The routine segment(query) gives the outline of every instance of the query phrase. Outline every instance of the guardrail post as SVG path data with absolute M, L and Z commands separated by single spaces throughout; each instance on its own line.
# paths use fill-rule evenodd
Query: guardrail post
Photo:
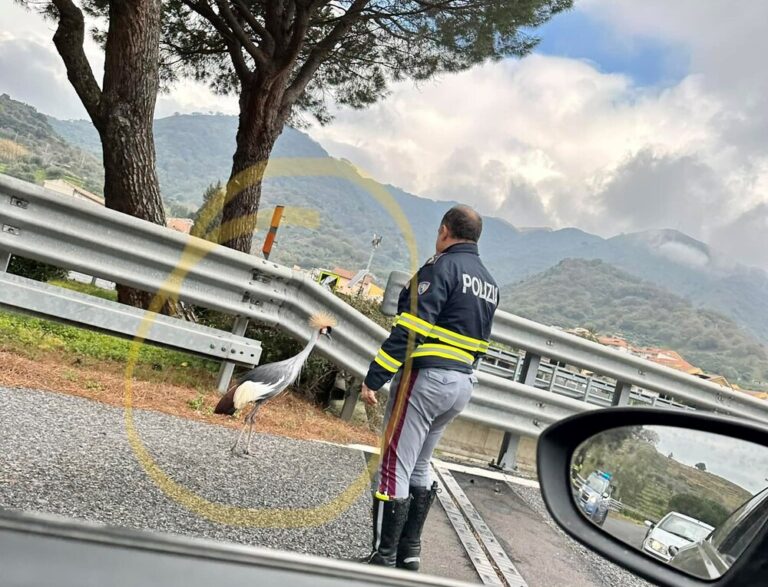
M 492 467 L 504 470 L 515 470 L 517 452 L 520 436 L 505 431 L 496 463 L 491 463 Z M 520 382 L 529 386 L 534 387 L 541 360 L 540 356 L 530 352 L 526 352 L 522 367 L 520 378 Z
M 556 382 L 556 378 L 558 374 L 559 368 L 557 365 L 553 365 L 553 368 L 550 383 L 548 389 L 549 391 L 553 391 Z
M 622 381 L 617 381 L 615 386 L 613 395 L 612 400 L 612 406 L 624 406 L 629 404 L 629 400 L 632 385 Z
M 345 400 L 341 411 L 340 418 L 344 421 L 349 422 L 353 417 L 359 397 L 359 390 L 362 383 L 357 379 L 353 378 L 346 383 L 345 396 Z
M 6 251 L 0 250 L 0 273 L 7 272 L 11 258 L 11 253 Z
M 235 366 L 235 363 L 227 361 L 223 361 L 220 367 L 217 384 L 217 391 L 221 394 L 226 393 L 230 385 Z M 245 334 L 249 321 L 247 317 L 237 316 L 234 321 L 232 330 L 232 334 L 239 336 L 243 336 Z
M 585 402 L 589 402 L 590 395 L 592 387 L 593 379 L 593 377 L 589 377 L 587 381 L 587 383 L 584 395 L 583 401 Z

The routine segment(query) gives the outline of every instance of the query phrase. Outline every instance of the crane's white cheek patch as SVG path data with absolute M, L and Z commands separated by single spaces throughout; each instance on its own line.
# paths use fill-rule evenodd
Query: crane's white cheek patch
M 431 284 L 431 283 L 427 281 L 423 281 L 419 283 L 418 288 L 418 293 L 419 295 L 423 295 L 429 288 Z

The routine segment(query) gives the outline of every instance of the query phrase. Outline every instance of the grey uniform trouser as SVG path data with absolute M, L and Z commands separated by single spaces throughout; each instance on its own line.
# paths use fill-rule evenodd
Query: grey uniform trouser
M 408 381 L 401 381 L 402 370 L 398 372 L 392 380 L 384 423 L 385 444 L 375 482 L 375 491 L 393 498 L 408 498 L 410 487 L 429 487 L 431 482 L 429 466 L 432 454 L 446 427 L 468 404 L 477 379 L 474 375 L 446 369 L 428 368 L 412 371 Z M 395 406 L 402 406 L 401 410 L 395 410 Z

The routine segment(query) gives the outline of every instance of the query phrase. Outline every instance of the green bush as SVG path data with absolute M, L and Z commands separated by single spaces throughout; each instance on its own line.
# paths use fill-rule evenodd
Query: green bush
M 7 272 L 38 281 L 46 282 L 55 279 L 64 279 L 67 274 L 66 270 L 44 263 L 15 256 L 12 256 Z
M 117 301 L 117 293 L 115 289 L 106 289 L 87 283 L 82 283 L 74 280 L 58 279 L 54 279 L 49 282 L 50 284 L 93 296 L 112 301 Z
M 690 494 L 677 494 L 670 499 L 668 508 L 672 511 L 675 511 L 702 521 L 716 528 L 725 521 L 729 515 L 729 511 L 721 504 L 713 500 Z
M 336 377 L 339 373 L 345 374 L 334 363 L 313 352 L 305 365 L 295 388 L 303 396 L 319 404 L 327 404 L 334 386 Z M 261 341 L 262 353 L 260 364 L 270 363 L 290 358 L 299 352 L 305 344 L 295 339 L 277 326 L 270 326 L 251 322 L 246 331 L 246 337 Z M 377 303 L 361 298 L 337 294 L 338 297 L 387 330 L 391 327 L 392 319 L 382 314 Z M 222 330 L 231 330 L 233 322 L 232 316 L 202 308 L 194 308 L 200 323 Z
M 9 347 L 35 349 L 46 351 L 58 351 L 99 360 L 114 361 L 124 363 L 131 356 L 133 341 L 120 338 L 52 321 L 4 312 L 0 312 L 0 345 L 6 343 Z M 184 353 L 165 349 L 142 343 L 139 350 L 137 363 L 155 366 L 160 370 L 173 367 L 196 368 L 214 373 L 219 369 L 216 362 L 198 358 Z

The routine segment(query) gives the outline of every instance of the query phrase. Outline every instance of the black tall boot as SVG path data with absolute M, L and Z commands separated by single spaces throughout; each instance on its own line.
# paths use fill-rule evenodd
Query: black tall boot
M 408 514 L 411 498 L 382 500 L 375 494 L 373 500 L 373 537 L 372 552 L 367 562 L 374 565 L 395 567 L 398 549 L 398 545 Z
M 411 501 L 408 517 L 401 536 L 398 549 L 396 567 L 418 572 L 420 566 L 421 536 L 428 512 L 435 498 L 438 485 L 435 481 L 431 488 L 415 487 L 410 487 Z

